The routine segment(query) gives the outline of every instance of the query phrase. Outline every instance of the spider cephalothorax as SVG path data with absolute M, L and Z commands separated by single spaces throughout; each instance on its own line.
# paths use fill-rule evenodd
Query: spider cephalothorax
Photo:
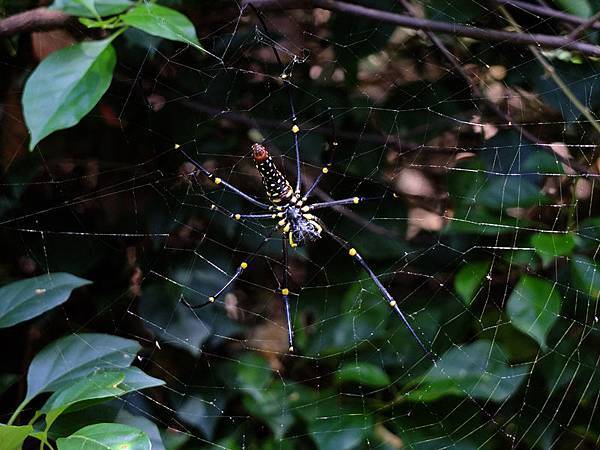
M 268 151 L 263 145 L 257 143 L 252 146 L 252 151 L 255 164 L 262 177 L 267 196 L 278 212 L 275 216 L 279 218 L 278 226 L 287 238 L 291 247 L 301 246 L 319 239 L 323 230 L 317 218 L 308 212 L 309 208 L 304 205 L 305 199 L 298 198 L 299 193 L 295 193 L 288 181 L 275 165 Z

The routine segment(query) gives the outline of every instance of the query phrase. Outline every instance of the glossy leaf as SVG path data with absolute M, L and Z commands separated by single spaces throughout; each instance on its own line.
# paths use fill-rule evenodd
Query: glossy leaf
M 72 291 L 77 288 L 92 282 L 67 273 L 53 273 L 14 282 L 0 288 L 0 328 L 5 328 L 38 316 L 47 311 L 67 301 Z
M 130 0 L 86 0 L 87 2 L 92 3 L 96 11 L 99 16 L 108 16 L 118 14 L 123 12 L 135 4 Z M 55 0 L 49 8 L 50 9 L 61 10 L 69 14 L 80 17 L 97 17 L 90 9 L 90 8 L 83 5 L 81 0 Z
M 55 391 L 40 410 L 47 415 L 46 421 L 52 423 L 61 414 L 70 407 L 80 402 L 118 397 L 130 392 L 165 384 L 162 380 L 151 377 L 136 367 L 130 367 L 118 370 L 99 370 L 81 379 L 73 384 L 67 385 L 59 391 Z
M 152 450 L 166 450 L 164 443 L 157 425 L 151 420 L 141 415 L 137 416 L 130 413 L 125 409 L 121 409 L 116 419 L 117 422 L 126 425 L 128 425 L 141 430 L 149 437 Z
M 546 348 L 546 336 L 554 324 L 560 312 L 561 298 L 556 285 L 546 280 L 528 275 L 523 275 L 513 290 L 507 304 L 507 313 L 511 321 L 511 324 L 537 341 L 542 348 Z
M 589 1 L 587 0 L 553 0 L 555 4 L 565 11 L 582 17 L 589 17 L 592 15 L 593 11 Z
M 572 280 L 575 288 L 594 300 L 598 300 L 600 296 L 600 272 L 596 263 L 591 259 L 585 256 L 577 255 L 571 261 L 571 268 Z
M 110 368 L 114 369 L 128 367 L 141 347 L 136 341 L 105 334 L 77 334 L 64 337 L 50 344 L 36 355 L 30 365 L 27 380 L 28 385 L 26 398 L 30 399 L 43 392 L 51 392 L 62 388 L 72 382 L 91 373 L 100 368 Z
M 29 149 L 33 149 L 37 143 L 54 131 L 74 126 L 96 105 L 111 83 L 113 70 L 116 62 L 115 50 L 111 44 L 113 37 L 104 40 L 79 43 L 52 53 L 39 64 L 26 82 L 22 100 L 25 120 L 31 135 Z
M 373 415 L 362 413 L 355 408 L 342 404 L 334 405 L 335 409 L 325 407 L 321 409 L 321 414 L 307 424 L 310 436 L 316 444 L 319 450 L 348 450 L 356 448 L 367 448 L 365 440 L 373 424 Z
M 527 376 L 529 371 L 528 366 L 510 367 L 507 363 L 507 359 L 502 349 L 489 341 L 481 340 L 472 344 L 458 348 L 453 348 L 442 355 L 436 365 L 432 367 L 422 379 L 412 384 L 414 388 L 405 394 L 409 400 L 421 402 L 431 402 L 446 396 L 457 396 L 464 397 L 469 396 L 487 401 L 501 402 L 512 396 Z
M 561 234 L 551 233 L 537 233 L 532 236 L 531 241 L 537 253 L 546 267 L 549 264 L 558 256 L 565 256 L 570 255 L 576 244 L 573 235 L 570 233 Z
M 460 269 L 455 278 L 454 283 L 455 290 L 467 305 L 471 304 L 482 285 L 483 281 L 488 275 L 491 265 L 491 263 L 487 261 L 481 261 L 466 264 Z
M 143 3 L 130 10 L 120 18 L 126 24 L 141 30 L 149 34 L 167 39 L 185 43 L 201 49 L 194 26 L 190 20 L 184 15 L 172 9 L 152 3 Z
M 101 423 L 84 427 L 66 438 L 61 438 L 57 440 L 57 444 L 58 450 L 121 450 L 125 449 L 130 450 L 151 450 L 151 441 L 144 432 L 136 428 L 127 425 L 108 423 Z
M 2 449 L 7 450 L 21 450 L 23 442 L 28 436 L 34 432 L 32 425 L 17 426 L 0 424 L 0 443 L 2 443 Z
M 390 380 L 385 371 L 381 368 L 372 364 L 361 362 L 356 363 L 344 364 L 336 374 L 338 383 L 352 382 L 367 386 L 380 387 L 386 386 L 390 384 Z
M 277 439 L 281 439 L 294 422 L 294 418 L 291 411 L 288 399 L 290 389 L 285 387 L 282 383 L 276 383 L 267 387 L 262 391 L 252 391 L 252 395 L 245 395 L 243 401 L 245 407 L 252 415 L 261 419 L 268 425 Z

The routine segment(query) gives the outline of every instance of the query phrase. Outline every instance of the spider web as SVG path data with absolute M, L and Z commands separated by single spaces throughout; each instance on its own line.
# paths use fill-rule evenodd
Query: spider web
M 76 128 L 49 137 L 33 155 L 8 161 L 1 218 L 4 261 L 24 274 L 66 271 L 94 280 L 93 297 L 73 299 L 54 315 L 50 337 L 96 330 L 138 339 L 145 347 L 138 365 L 169 384 L 88 413 L 130 415 L 157 425 L 166 448 L 405 448 L 593 448 L 599 445 L 597 405 L 599 399 L 596 253 L 598 248 L 594 177 L 582 177 L 561 161 L 560 155 L 595 164 L 595 132 L 526 48 L 442 38 L 481 93 L 475 92 L 424 34 L 322 10 L 265 11 L 271 37 L 260 30 L 256 18 L 233 5 L 233 15 L 200 20 L 199 36 L 211 55 L 128 31 L 121 45 L 113 87 L 97 109 Z M 328 160 L 334 135 L 339 143 L 331 167 L 314 195 L 316 199 L 383 196 L 377 200 L 318 213 L 329 229 L 359 249 L 432 353 L 424 354 L 408 330 L 391 311 L 366 273 L 332 240 L 325 238 L 307 247 L 290 250 L 288 270 L 282 264 L 281 236 L 276 232 L 259 252 L 254 251 L 275 225 L 271 220 L 233 221 L 228 214 L 253 212 L 251 205 L 206 179 L 176 148 L 183 148 L 218 176 L 257 198 L 265 199 L 249 150 L 251 143 L 263 140 L 289 179 L 295 181 L 291 115 L 284 85 L 270 45 L 275 45 L 285 65 L 298 118 L 302 172 L 308 186 Z M 596 106 L 594 61 L 567 61 L 558 51 L 545 53 L 567 84 L 591 110 Z M 289 354 L 281 292 L 285 269 L 289 275 L 296 353 Z M 448 1 L 433 1 L 425 8 L 428 15 L 451 22 L 465 22 L 465 8 Z M 527 32 L 563 33 L 562 24 L 518 10 L 515 14 Z M 227 282 L 242 261 L 249 261 L 249 268 L 212 306 L 192 311 L 182 302 L 203 303 Z M 507 26 L 499 12 L 474 1 L 478 22 Z M 537 143 L 492 110 L 491 102 L 539 139 Z M 400 4 L 382 2 L 382 7 L 402 13 Z

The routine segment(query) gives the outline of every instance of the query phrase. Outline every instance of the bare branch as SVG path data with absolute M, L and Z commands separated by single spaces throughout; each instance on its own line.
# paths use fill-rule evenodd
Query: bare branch
M 547 7 L 548 6 L 542 6 L 518 0 L 492 0 L 495 4 L 507 6 L 525 11 L 544 17 L 557 19 L 567 23 L 578 25 L 584 24 L 589 21 L 586 18 L 566 13 L 562 11 Z M 595 29 L 600 29 L 600 23 L 595 22 L 589 25 Z
M 10 16 L 0 20 L 0 36 L 9 36 L 20 33 L 25 32 L 48 30 L 65 27 L 76 19 L 72 16 L 60 11 L 55 11 L 45 8 L 37 8 Z
M 244 5 L 252 4 L 259 8 L 266 9 L 272 9 L 276 7 L 287 9 L 303 9 L 316 7 L 394 24 L 406 28 L 440 33 L 472 38 L 477 40 L 501 42 L 539 46 L 543 48 L 558 48 L 576 51 L 592 56 L 600 56 L 600 46 L 587 43 L 574 41 L 565 36 L 560 36 L 541 34 L 536 34 L 489 29 L 413 17 L 335 0 L 243 0 Z
M 572 40 L 576 40 L 580 35 L 588 29 L 592 27 L 597 23 L 600 18 L 600 11 L 599 11 L 591 17 L 585 22 L 581 24 L 570 32 L 567 37 Z

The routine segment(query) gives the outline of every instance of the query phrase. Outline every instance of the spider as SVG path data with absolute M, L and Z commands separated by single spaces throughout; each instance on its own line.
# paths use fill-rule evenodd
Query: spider
M 340 205 L 355 205 L 368 200 L 380 199 L 383 197 L 354 197 L 322 202 L 311 202 L 311 194 L 328 171 L 333 162 L 334 151 L 338 144 L 335 137 L 335 127 L 333 134 L 332 149 L 329 160 L 307 190 L 302 193 L 301 184 L 301 166 L 299 136 L 300 132 L 290 86 L 290 74 L 286 73 L 278 51 L 274 44 L 270 44 L 277 62 L 281 70 L 281 78 L 288 96 L 292 124 L 291 131 L 294 143 L 296 180 L 294 187 L 275 165 L 271 155 L 264 145 L 256 143 L 251 146 L 252 155 L 256 168 L 261 176 L 264 188 L 269 204 L 260 201 L 215 175 L 179 146 L 175 146 L 200 172 L 214 183 L 237 195 L 265 212 L 246 214 L 229 214 L 231 218 L 238 221 L 246 219 L 274 219 L 277 224 L 252 254 L 256 256 L 263 246 L 278 229 L 281 233 L 283 262 L 284 267 L 281 294 L 285 308 L 289 346 L 289 352 L 294 352 L 294 331 L 292 326 L 289 301 L 288 274 L 288 246 L 292 249 L 310 244 L 328 236 L 340 245 L 366 272 L 375 284 L 387 303 L 399 317 L 426 354 L 430 352 L 410 324 L 394 298 L 385 287 L 358 251 L 349 243 L 328 229 L 312 211 Z M 249 261 L 243 261 L 224 286 L 202 303 L 193 305 L 182 299 L 189 308 L 198 309 L 214 303 L 219 296 L 249 267 Z M 263 28 L 265 36 L 270 37 L 266 24 L 257 10 L 250 4 Z

